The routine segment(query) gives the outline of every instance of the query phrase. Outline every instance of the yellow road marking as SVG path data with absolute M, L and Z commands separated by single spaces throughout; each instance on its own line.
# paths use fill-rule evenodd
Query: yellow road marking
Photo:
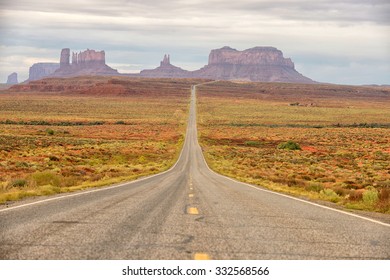
M 209 260 L 211 259 L 209 255 L 205 253 L 195 253 L 194 258 L 194 260 Z
M 189 196 L 191 199 L 194 195 L 193 194 L 189 194 Z
M 198 209 L 195 207 L 190 207 L 187 209 L 187 213 L 193 215 L 198 215 L 199 213 Z

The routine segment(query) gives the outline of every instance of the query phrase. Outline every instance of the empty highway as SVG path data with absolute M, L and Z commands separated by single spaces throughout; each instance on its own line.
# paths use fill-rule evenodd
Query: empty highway
M 384 223 L 333 210 L 234 181 L 211 171 L 205 163 L 197 138 L 196 119 L 196 86 L 192 88 L 190 110 L 186 138 L 180 158 L 173 168 L 163 173 L 136 181 L 100 189 L 56 197 L 52 197 L 32 203 L 27 203 L 0 210 L 0 259 L 279 259 L 390 259 L 390 226 Z

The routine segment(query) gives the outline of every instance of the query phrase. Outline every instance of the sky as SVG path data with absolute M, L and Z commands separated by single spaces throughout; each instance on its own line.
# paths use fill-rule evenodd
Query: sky
M 172 64 L 187 70 L 196 70 L 207 64 L 210 51 L 225 46 L 243 50 L 257 46 L 273 46 L 282 51 L 285 57 L 291 58 L 297 71 L 310 78 L 319 82 L 356 85 L 367 84 L 390 84 L 390 0 L 239 0 L 235 1 L 217 0 L 72 0 L 61 1 L 50 0 L 0 0 L 0 83 L 5 83 L 10 73 L 17 72 L 19 81 L 27 80 L 29 67 L 37 62 L 59 62 L 61 48 L 69 48 L 73 51 L 82 51 L 87 49 L 106 50 L 106 64 L 123 73 L 136 73 L 143 69 L 151 69 L 157 67 L 165 54 L 170 54 Z

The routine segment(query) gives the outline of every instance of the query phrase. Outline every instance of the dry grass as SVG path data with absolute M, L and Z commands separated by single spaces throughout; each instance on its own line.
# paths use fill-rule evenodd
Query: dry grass
M 199 122 L 200 138 L 207 160 L 213 169 L 221 173 L 248 182 L 265 186 L 275 190 L 316 199 L 323 199 L 344 205 L 349 208 L 370 210 L 390 213 L 390 140 L 389 136 L 390 120 L 390 90 L 382 88 L 358 87 L 322 85 L 252 84 L 239 84 L 223 82 L 203 86 L 199 88 Z M 301 150 L 280 149 L 280 144 L 291 140 L 299 144 Z
M 129 180 L 166 170 L 176 161 L 184 137 L 187 115 L 191 80 L 173 80 L 85 77 L 72 79 L 51 79 L 35 82 L 29 85 L 19 85 L 0 95 L 0 202 L 19 199 L 27 196 L 42 195 L 71 191 L 88 187 L 105 185 L 123 180 Z M 113 80 L 120 84 L 120 92 L 117 87 L 110 91 Z

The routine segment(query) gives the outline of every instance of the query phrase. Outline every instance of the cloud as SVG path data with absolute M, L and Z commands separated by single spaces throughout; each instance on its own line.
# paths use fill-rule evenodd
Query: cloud
M 18 65 L 25 65 L 27 57 L 40 57 L 40 50 L 45 49 L 49 50 L 46 56 L 49 60 L 58 59 L 60 48 L 67 47 L 77 51 L 89 48 L 106 51 L 107 62 L 119 65 L 138 65 L 140 69 L 159 64 L 163 53 L 169 53 L 178 66 L 189 69 L 206 64 L 208 54 L 211 49 L 229 45 L 238 49 L 244 49 L 259 45 L 271 45 L 280 49 L 298 65 L 306 66 L 301 69 L 331 66 L 325 58 L 338 56 L 346 58 L 339 61 L 354 61 L 359 65 L 365 65 L 373 70 L 378 69 L 378 64 L 369 62 L 382 60 L 382 71 L 390 59 L 390 19 L 389 15 L 390 3 L 386 0 L 341 0 L 337 1 L 325 0 L 310 1 L 296 0 L 243 0 L 239 1 L 205 0 L 172 0 L 168 1 L 146 0 L 69 0 L 65 1 L 27 0 L 3 0 L 0 4 L 1 23 L 0 28 L 0 57 L 7 55 L 21 58 Z M 6 79 L 5 74 L 8 70 L 1 63 L 0 80 Z M 323 71 L 325 75 L 323 80 L 327 80 L 330 74 Z M 313 58 L 313 53 L 324 59 Z M 390 83 L 389 77 L 382 82 Z M 365 80 L 362 76 L 362 83 L 370 83 Z M 12 55 L 8 49 L 14 49 Z

